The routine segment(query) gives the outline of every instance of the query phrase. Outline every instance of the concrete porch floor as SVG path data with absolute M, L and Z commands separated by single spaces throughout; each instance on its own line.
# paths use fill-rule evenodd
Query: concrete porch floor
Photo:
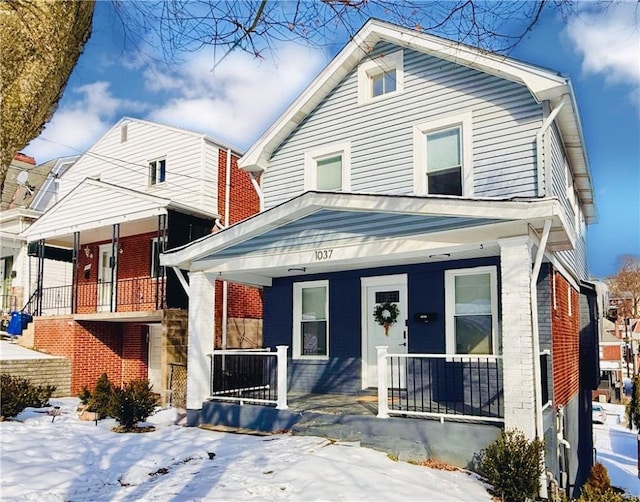
M 314 394 L 288 393 L 288 406 L 291 411 L 300 413 L 305 412 L 309 412 L 333 415 L 363 415 L 376 416 L 378 411 L 377 394 L 376 389 L 369 391 L 364 391 L 360 394 L 356 395 L 336 394 Z
M 264 433 L 281 433 L 286 431 L 294 435 L 313 435 L 341 441 L 353 441 L 384 452 L 402 460 L 422 460 L 430 458 L 462 467 L 468 467 L 477 453 L 497 437 L 501 428 L 499 424 L 486 424 L 403 417 L 377 418 L 377 391 L 354 395 L 334 394 L 288 394 L 288 410 L 278 410 L 272 406 L 214 401 L 206 401 L 194 425 L 226 431 L 233 430 L 240 432 L 257 431 Z

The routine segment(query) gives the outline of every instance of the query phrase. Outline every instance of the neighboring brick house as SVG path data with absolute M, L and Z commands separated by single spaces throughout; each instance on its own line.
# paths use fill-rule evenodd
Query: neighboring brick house
M 264 300 L 264 345 L 287 348 L 287 392 L 354 395 L 371 390 L 378 394 L 378 417 L 410 417 L 403 430 L 410 428 L 432 457 L 465 466 L 495 438 L 499 428 L 519 429 L 529 438 L 544 438 L 547 445 L 540 495 L 553 480 L 573 496 L 589 474 L 592 459 L 591 392 L 597 385 L 597 339 L 604 310 L 598 288 L 587 281 L 586 226 L 596 220 L 595 202 L 577 105 L 569 80 L 554 72 L 409 29 L 371 19 L 239 161 L 240 168 L 261 177 L 266 210 L 219 233 L 163 255 L 163 264 L 190 270 L 190 296 L 199 305 L 208 305 L 219 278 L 262 287 Z M 190 344 L 187 406 L 191 423 L 235 418 L 235 426 L 265 427 L 246 412 L 214 400 L 218 393 L 247 403 L 246 381 L 257 389 L 261 381 L 237 371 L 235 386 L 227 381 L 232 372 L 210 374 L 199 340 L 211 330 L 211 320 L 190 309 Z M 280 399 L 286 384 L 280 380 L 274 428 L 295 421 Z
M 47 269 L 41 265 L 29 310 L 34 314 L 34 345 L 36 349 L 68 357 L 72 363 L 71 392 L 76 394 L 85 386 L 91 387 L 104 371 L 118 386 L 134 378 L 148 378 L 165 402 L 182 405 L 187 345 L 187 279 L 180 270 L 160 267 L 159 256 L 164 250 L 183 245 L 218 231 L 259 211 L 260 203 L 253 176 L 237 168 L 237 159 L 241 152 L 205 135 L 156 123 L 125 117 L 84 153 L 60 179 L 60 200 L 23 233 L 38 258 L 65 253 L 73 271 L 72 281 L 57 287 L 46 287 Z M 246 286 L 221 284 L 215 307 L 218 314 L 215 333 L 216 344 L 221 347 L 256 347 L 261 345 L 262 308 L 259 290 Z M 210 335 L 210 349 L 214 347 L 213 330 Z

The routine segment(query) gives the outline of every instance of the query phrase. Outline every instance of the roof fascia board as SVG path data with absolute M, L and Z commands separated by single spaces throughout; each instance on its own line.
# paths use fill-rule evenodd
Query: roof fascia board
M 60 228 L 42 232 L 33 231 L 31 227 L 20 235 L 24 237 L 30 242 L 36 241 L 42 239 L 48 239 L 56 237 L 62 237 L 73 234 L 75 232 L 81 232 L 94 229 L 106 227 L 117 224 L 125 223 L 166 214 L 167 212 L 166 207 L 157 207 L 149 210 L 134 212 L 130 212 L 124 215 L 119 215 L 112 217 L 88 222 L 78 225 L 66 225 L 63 227 L 65 231 L 61 233 Z

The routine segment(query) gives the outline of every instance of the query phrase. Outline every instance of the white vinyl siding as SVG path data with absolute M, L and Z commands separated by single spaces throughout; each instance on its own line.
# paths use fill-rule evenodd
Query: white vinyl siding
M 473 195 L 483 197 L 538 196 L 535 150 L 535 135 L 542 123 L 542 109 L 524 86 L 405 48 L 404 53 L 404 91 L 363 105 L 358 105 L 358 71 L 355 67 L 274 153 L 263 179 L 266 208 L 273 207 L 304 191 L 304 153 L 324 145 L 351 141 L 351 192 L 398 194 L 414 194 L 413 157 L 413 127 L 448 115 L 471 114 L 473 126 Z M 379 44 L 374 52 L 386 55 L 398 48 L 389 44 Z
M 99 173 L 101 181 L 139 191 L 172 199 L 173 201 L 212 213 L 217 213 L 218 152 L 217 147 L 198 134 L 142 121 L 131 120 L 126 123 L 127 129 L 127 142 L 121 142 L 121 124 L 112 128 L 85 153 L 67 172 L 60 182 L 60 199 L 66 195 L 87 176 Z M 149 172 L 149 160 L 166 159 L 166 183 L 160 186 L 150 185 Z
M 576 232 L 576 245 L 575 249 L 558 252 L 558 255 L 566 267 L 567 267 L 576 274 L 578 278 L 585 280 L 589 279 L 587 260 L 586 235 L 582 233 L 583 228 L 579 225 L 578 227 L 574 226 L 575 218 L 574 208 L 571 200 L 567 193 L 567 172 L 565 168 L 565 158 L 566 158 L 561 139 L 555 123 L 549 129 L 550 156 L 552 181 L 551 186 L 551 196 L 558 198 L 564 210 L 568 221 L 572 226 L 569 231 L 581 230 L 581 232 Z

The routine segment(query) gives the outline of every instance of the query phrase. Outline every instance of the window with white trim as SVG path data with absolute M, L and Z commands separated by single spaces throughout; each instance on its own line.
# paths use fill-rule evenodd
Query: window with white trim
M 403 92 L 403 79 L 404 75 L 403 64 L 403 51 L 400 50 L 389 54 L 374 56 L 370 59 L 361 63 L 358 68 L 358 103 L 363 104 L 380 100 Z
M 305 153 L 305 190 L 342 191 L 350 191 L 350 142 L 343 143 L 324 146 Z
M 329 285 L 327 280 L 293 283 L 293 358 L 328 359 L 329 349 Z
M 498 349 L 498 333 L 497 276 L 496 267 L 489 266 L 466 269 L 446 270 L 445 276 L 446 349 L 448 354 L 496 354 Z
M 473 191 L 472 166 L 472 122 L 470 113 L 443 118 L 432 122 L 414 126 L 414 190 L 417 195 L 441 195 L 470 196 Z
M 166 182 L 166 159 L 158 159 L 149 162 L 149 185 L 155 185 Z

